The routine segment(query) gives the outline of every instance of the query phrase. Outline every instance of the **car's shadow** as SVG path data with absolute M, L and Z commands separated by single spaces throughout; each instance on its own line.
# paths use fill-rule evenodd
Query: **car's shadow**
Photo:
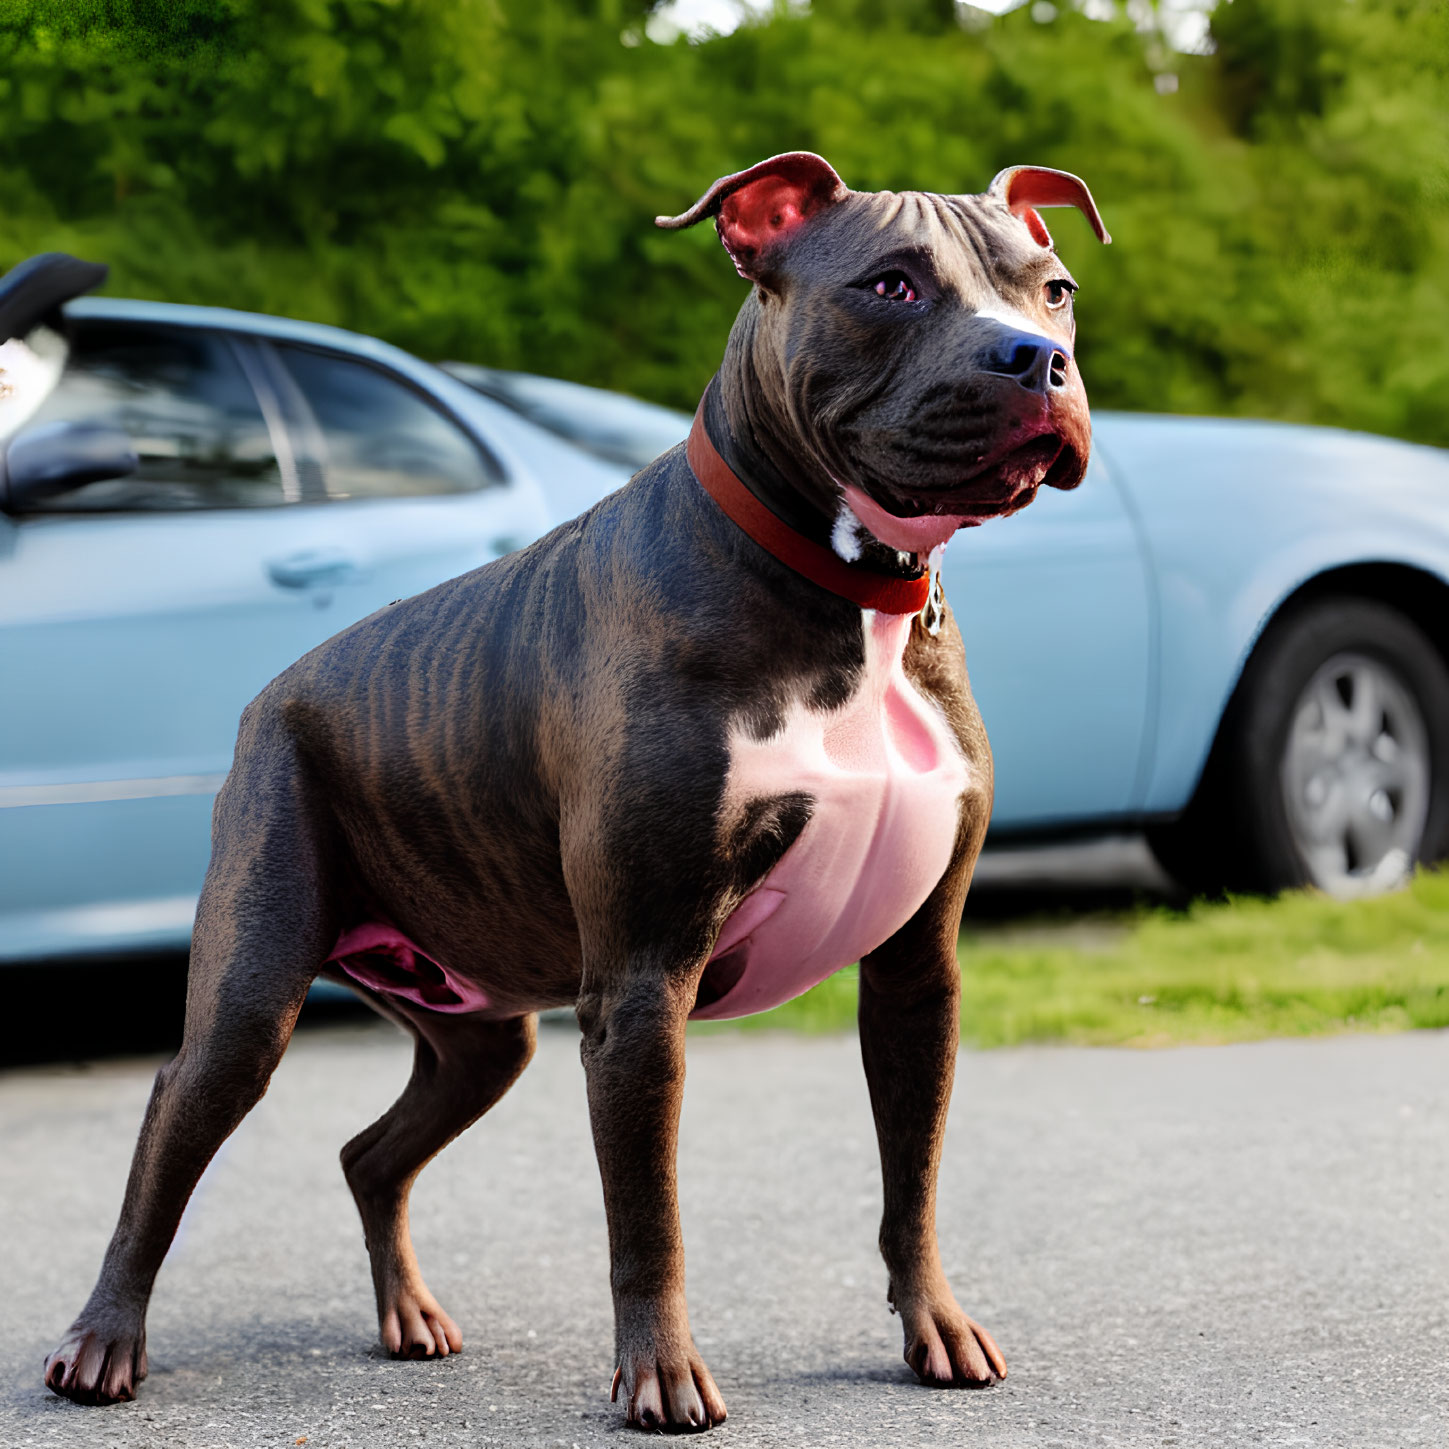
M 0 1014 L 0 1069 L 46 1064 L 83 1062 L 116 1057 L 173 1054 L 181 1044 L 188 958 L 180 952 L 84 960 L 57 960 L 21 965 L 0 965 L 0 983 L 5 991 L 5 1008 Z M 336 990 L 309 998 L 299 1022 L 299 1030 L 371 1018 L 370 1009 L 344 991 Z
M 0 967 L 0 981 L 6 989 L 6 1009 L 0 1015 L 0 1069 L 49 1063 L 81 1062 L 114 1057 L 174 1053 L 182 1039 L 187 959 L 181 952 Z M 1019 920 L 1050 918 L 1055 921 L 1124 911 L 1144 902 L 1181 902 L 1172 885 L 1149 861 L 1142 846 L 1125 837 L 1078 847 L 996 851 L 983 859 L 967 903 L 965 927 L 989 928 Z M 313 991 L 302 1014 L 298 1029 L 317 1029 L 371 1018 L 370 1009 L 343 989 L 332 987 Z

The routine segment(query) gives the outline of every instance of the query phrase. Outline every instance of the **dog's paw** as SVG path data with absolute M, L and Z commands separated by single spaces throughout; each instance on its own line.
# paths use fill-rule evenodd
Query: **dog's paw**
M 1006 1377 L 1007 1371 L 1002 1354 L 987 1330 L 969 1318 L 949 1296 L 946 1300 L 901 1307 L 905 1340 L 904 1359 L 924 1385 L 931 1387 L 986 1387 Z
M 139 1323 L 119 1329 L 87 1326 L 84 1320 L 77 1320 L 59 1346 L 45 1361 L 44 1382 L 53 1392 L 81 1404 L 105 1405 L 134 1399 L 137 1387 L 148 1371 L 144 1329 Z
M 380 1337 L 383 1348 L 394 1358 L 418 1360 L 446 1357 L 462 1350 L 462 1337 L 456 1325 L 427 1290 L 399 1292 L 380 1314 Z
M 727 1415 L 724 1402 L 708 1370 L 698 1355 L 676 1363 L 646 1356 L 615 1370 L 610 1401 L 617 1401 L 622 1389 L 627 1407 L 626 1421 L 629 1426 L 650 1431 L 679 1432 L 702 1432 L 725 1421 Z

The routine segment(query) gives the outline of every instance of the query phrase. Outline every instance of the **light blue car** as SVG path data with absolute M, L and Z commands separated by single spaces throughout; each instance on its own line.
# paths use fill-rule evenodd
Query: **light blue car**
M 1092 464 L 1084 484 L 1068 494 L 1045 489 L 1025 512 L 958 535 L 947 550 L 943 579 L 966 642 L 972 686 L 988 727 L 997 769 L 990 845 L 1142 828 L 1164 866 L 1189 888 L 1271 890 L 1303 882 L 1346 897 L 1399 885 L 1415 862 L 1449 852 L 1449 453 L 1320 427 L 1098 412 Z M 585 444 L 603 394 L 571 384 L 456 366 L 457 375 Z M 636 463 L 686 435 L 690 419 L 620 398 L 601 445 L 615 450 L 632 427 L 645 446 Z M 567 516 L 593 501 L 567 473 L 543 478 Z
M 0 698 L 0 961 L 185 945 L 208 856 L 211 801 L 230 764 L 238 717 L 245 703 L 294 659 L 360 617 L 529 542 L 553 523 L 536 475 L 566 469 L 600 494 L 618 485 L 626 471 L 591 459 L 435 368 L 378 341 L 332 329 L 219 310 L 86 298 L 65 305 L 70 341 L 48 326 L 0 346 Z
M 621 484 L 632 468 L 688 429 L 686 417 L 551 380 L 457 370 L 466 382 L 377 341 L 328 328 L 220 310 L 90 298 L 65 305 L 66 327 L 40 326 L 0 347 L 0 960 L 185 946 L 208 854 L 210 801 L 228 767 L 240 708 L 290 661 L 359 617 L 517 547 Z M 1449 458 L 1437 451 L 1342 433 L 1285 426 L 1099 414 L 1093 470 L 1075 493 L 1044 493 L 1023 515 L 957 536 L 944 573 L 998 765 L 993 840 L 1145 825 L 1164 863 L 1190 885 L 1315 883 L 1344 895 L 1386 887 L 1449 842 Z

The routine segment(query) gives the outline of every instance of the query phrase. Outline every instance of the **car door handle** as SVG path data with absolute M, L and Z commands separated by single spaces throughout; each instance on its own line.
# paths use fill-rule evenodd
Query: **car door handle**
M 359 576 L 360 570 L 354 559 L 337 548 L 314 548 L 303 550 L 269 561 L 266 566 L 270 578 L 277 584 L 285 588 L 298 589 L 336 586 L 350 581 Z

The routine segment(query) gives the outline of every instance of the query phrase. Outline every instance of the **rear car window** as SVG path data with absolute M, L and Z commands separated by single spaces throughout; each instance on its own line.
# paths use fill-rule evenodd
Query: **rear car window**
M 273 348 L 306 401 L 317 428 L 306 449 L 318 455 L 327 496 L 336 499 L 419 496 L 471 492 L 497 481 L 477 445 L 463 429 L 409 386 L 368 364 L 299 346 L 273 342 Z

